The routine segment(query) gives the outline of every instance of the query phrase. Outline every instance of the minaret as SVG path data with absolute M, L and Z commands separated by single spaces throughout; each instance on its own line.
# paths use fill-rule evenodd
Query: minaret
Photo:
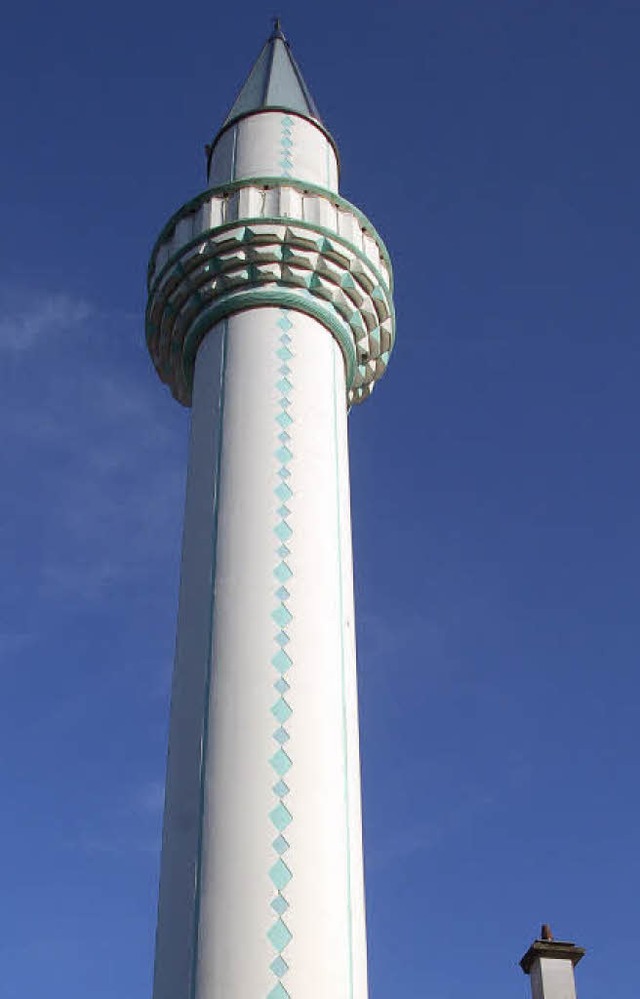
M 520 962 L 521 969 L 530 977 L 532 999 L 576 999 L 574 968 L 584 955 L 586 951 L 572 943 L 554 940 L 548 924 L 543 924 L 540 938 L 534 941 Z
M 338 194 L 338 155 L 277 22 L 227 117 L 207 151 L 208 188 L 175 213 L 161 233 L 150 260 L 147 341 L 156 370 L 178 401 L 192 408 L 177 640 L 171 708 L 153 999 L 367 999 L 366 953 L 347 429 L 348 408 L 366 399 L 385 370 L 394 335 L 390 261 L 382 241 L 363 214 Z

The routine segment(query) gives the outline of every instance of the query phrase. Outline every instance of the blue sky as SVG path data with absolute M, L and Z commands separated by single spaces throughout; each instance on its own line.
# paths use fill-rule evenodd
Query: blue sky
M 343 194 L 364 209 L 386 240 L 395 264 L 398 340 L 389 373 L 372 399 L 350 417 L 372 999 L 505 999 L 529 992 L 516 963 L 543 921 L 590 951 L 578 972 L 580 997 L 634 998 L 640 890 L 638 775 L 639 656 L 638 259 L 640 149 L 637 118 L 639 6 L 629 3 L 438 0 L 381 5 L 329 0 L 319 8 L 282 0 L 278 11 L 321 113 L 341 147 Z M 271 9 L 253 0 L 241 5 L 71 2 L 16 4 L 5 14 L 0 44 L 1 187 L 0 375 L 5 431 L 1 508 L 0 833 L 0 994 L 4 999 L 150 997 L 167 710 L 174 635 L 188 417 L 157 381 L 143 347 L 144 274 L 151 244 L 166 218 L 204 184 L 204 152 L 269 30 Z

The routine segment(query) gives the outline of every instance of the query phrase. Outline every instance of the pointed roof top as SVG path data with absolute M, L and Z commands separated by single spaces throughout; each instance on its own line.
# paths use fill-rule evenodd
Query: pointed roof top
M 234 121 L 251 113 L 271 108 L 288 111 L 322 124 L 320 116 L 314 101 L 306 85 L 281 28 L 279 18 L 275 18 L 273 32 L 262 49 L 222 127 L 224 129 Z

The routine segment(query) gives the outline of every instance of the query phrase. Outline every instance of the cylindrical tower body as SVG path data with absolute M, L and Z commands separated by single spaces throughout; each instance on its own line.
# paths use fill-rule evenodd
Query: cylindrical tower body
M 226 124 L 209 154 L 210 189 L 176 214 L 160 236 L 150 263 L 149 346 L 160 375 L 192 412 L 176 659 L 172 697 L 153 999 L 367 999 L 366 954 L 346 406 L 366 397 L 386 365 L 393 334 L 389 263 L 383 246 L 366 218 L 336 194 L 338 159 L 279 31 L 266 45 Z M 256 92 L 272 102 L 252 107 Z

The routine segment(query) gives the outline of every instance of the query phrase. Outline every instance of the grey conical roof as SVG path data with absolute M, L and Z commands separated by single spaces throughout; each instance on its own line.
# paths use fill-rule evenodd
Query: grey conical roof
M 322 124 L 316 105 L 306 85 L 286 39 L 277 21 L 274 30 L 262 49 L 248 77 L 240 91 L 223 125 L 223 129 L 237 119 L 251 113 L 272 108 L 283 110 L 309 118 Z

